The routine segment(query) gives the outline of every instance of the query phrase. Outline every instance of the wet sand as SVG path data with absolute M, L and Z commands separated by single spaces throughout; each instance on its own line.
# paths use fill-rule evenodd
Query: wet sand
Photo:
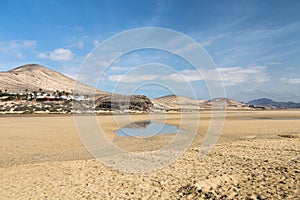
M 180 158 L 170 165 L 158 171 L 146 173 L 127 173 L 107 167 L 92 157 L 85 148 L 78 136 L 73 117 L 67 115 L 43 116 L 0 116 L 0 167 L 1 181 L 0 189 L 1 199 L 146 199 L 247 199 L 298 199 L 300 192 L 300 111 L 262 111 L 250 112 L 231 111 L 227 113 L 224 128 L 217 144 L 210 153 L 203 158 L 199 159 L 200 148 L 211 121 L 209 112 L 200 112 L 200 122 L 198 114 L 188 113 L 188 120 L 182 127 L 193 132 L 195 123 L 199 123 L 196 136 L 191 146 Z M 99 115 L 97 120 L 112 143 L 127 151 L 138 152 L 157 150 L 172 141 L 174 135 L 160 135 L 146 139 L 117 136 L 113 132 L 119 128 L 112 115 Z M 180 126 L 180 114 L 173 113 L 166 115 L 155 114 L 152 119 L 159 120 L 166 119 L 168 124 Z M 149 115 L 131 115 L 133 121 L 149 120 Z M 119 119 L 119 126 L 126 125 L 127 119 Z

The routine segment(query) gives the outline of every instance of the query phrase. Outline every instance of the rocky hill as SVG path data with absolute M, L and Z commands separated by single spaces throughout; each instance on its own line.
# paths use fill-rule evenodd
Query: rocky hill
M 272 99 L 264 98 L 260 98 L 262 99 L 258 99 L 252 100 L 246 103 L 250 106 L 262 107 L 273 108 L 283 109 L 294 108 L 300 108 L 300 103 L 290 102 L 281 102 L 273 101 Z
M 76 81 L 75 80 L 64 75 L 58 72 L 37 64 L 27 64 L 29 65 L 24 65 L 8 71 L 6 72 L 0 72 L 0 89 L 2 92 L 13 93 L 21 93 L 37 91 L 51 92 L 60 91 L 64 91 L 69 93 L 73 92 Z M 100 94 L 107 94 L 109 93 L 99 90 L 95 90 L 95 88 L 86 85 L 81 83 L 78 83 L 81 88 L 87 91 L 95 91 Z

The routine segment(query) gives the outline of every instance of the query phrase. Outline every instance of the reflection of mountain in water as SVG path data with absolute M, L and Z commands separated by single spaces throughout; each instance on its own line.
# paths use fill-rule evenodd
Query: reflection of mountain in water
M 150 119 L 149 121 L 143 121 L 133 122 L 129 124 L 122 128 L 140 129 L 144 129 L 151 124 L 151 123 Z
M 178 129 L 178 127 L 173 125 L 156 123 L 157 122 L 149 120 L 147 121 L 140 121 L 131 123 L 120 129 L 116 130 L 116 135 L 120 136 L 124 136 L 143 137 L 150 137 L 155 136 L 161 134 L 171 134 L 184 133 L 185 131 Z

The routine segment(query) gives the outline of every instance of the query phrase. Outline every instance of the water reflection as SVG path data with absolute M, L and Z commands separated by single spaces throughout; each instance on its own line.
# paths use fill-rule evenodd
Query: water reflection
M 127 125 L 122 128 L 117 130 L 115 133 L 119 136 L 124 136 L 143 137 L 150 137 L 161 134 L 171 134 L 184 133 L 185 131 L 178 129 L 177 126 L 166 124 L 161 124 L 154 121 L 140 121 L 138 122 L 134 122 Z
M 123 127 L 123 128 L 134 129 L 144 129 L 151 124 L 151 121 L 149 120 L 147 121 L 140 121 L 131 123 Z

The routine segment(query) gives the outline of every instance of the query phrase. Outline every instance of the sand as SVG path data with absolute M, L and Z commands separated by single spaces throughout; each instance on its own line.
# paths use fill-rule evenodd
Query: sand
M 85 148 L 78 136 L 73 117 L 68 115 L 43 115 L 39 116 L 23 115 L 0 116 L 0 172 L 1 176 L 0 189 L 1 199 L 298 199 L 300 192 L 300 111 L 247 111 L 242 112 L 230 111 L 227 115 L 222 133 L 216 146 L 203 158 L 199 159 L 200 147 L 210 122 L 210 112 L 201 112 L 199 127 L 197 135 L 192 144 L 183 155 L 170 165 L 160 170 L 147 173 L 126 173 L 106 166 L 92 157 Z M 118 127 L 112 115 L 102 115 L 97 117 L 98 122 L 104 129 L 109 140 L 118 146 L 131 152 L 151 151 L 159 149 L 174 139 L 174 135 L 161 135 L 146 139 L 122 137 L 113 134 Z M 180 121 L 180 115 L 175 113 L 166 115 L 157 114 L 151 118 L 159 121 L 165 118 L 168 124 L 179 125 Z M 198 122 L 198 114 L 189 113 L 189 119 L 185 126 L 187 130 L 193 130 L 194 124 Z M 131 115 L 133 121 L 148 120 L 149 115 Z M 119 121 L 121 125 L 127 121 L 125 119 Z

